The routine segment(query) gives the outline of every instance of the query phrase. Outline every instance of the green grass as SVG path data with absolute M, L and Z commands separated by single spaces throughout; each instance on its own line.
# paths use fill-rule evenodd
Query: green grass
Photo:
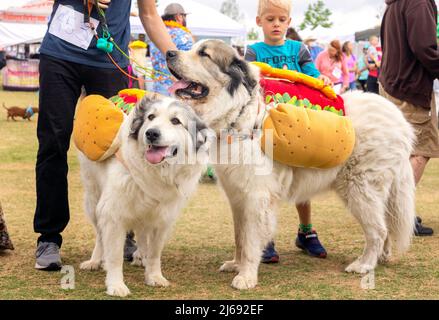
M 232 258 L 234 249 L 232 217 L 222 191 L 215 185 L 203 184 L 184 210 L 164 251 L 162 263 L 164 276 L 172 283 L 169 288 L 150 288 L 143 283 L 143 270 L 126 264 L 124 271 L 126 282 L 132 293 L 129 299 L 439 299 L 439 237 L 416 238 L 409 252 L 376 270 L 376 290 L 363 290 L 360 286 L 361 276 L 343 273 L 344 268 L 362 252 L 363 236 L 360 227 L 344 209 L 340 201 L 331 192 L 313 201 L 313 218 L 321 239 L 329 254 L 327 259 L 321 260 L 305 256 L 293 246 L 298 220 L 295 209 L 288 205 L 282 206 L 278 219 L 277 247 L 281 256 L 281 263 L 277 265 L 261 265 L 258 288 L 247 291 L 238 291 L 231 288 L 230 284 L 234 275 L 221 273 L 217 271 L 222 262 Z M 0 299 L 112 299 L 105 295 L 104 272 L 85 272 L 78 270 L 79 263 L 89 258 L 93 247 L 94 236 L 92 228 L 85 218 L 82 207 L 82 188 L 80 183 L 76 152 L 73 146 L 69 154 L 70 171 L 69 176 L 71 219 L 65 232 L 62 253 L 64 263 L 76 267 L 76 290 L 65 291 L 60 288 L 61 272 L 49 273 L 36 271 L 33 267 L 36 235 L 33 231 L 33 216 L 35 205 L 34 168 L 37 148 L 36 129 L 36 117 L 31 121 L 6 122 L 5 112 L 0 112 L 0 198 L 5 212 L 9 230 L 16 250 L 0 254 Z M 418 191 L 417 207 L 425 222 L 439 232 L 439 160 L 434 160 L 429 165 Z M 6 105 L 37 105 L 37 93 L 0 92 L 0 102 L 5 101 Z

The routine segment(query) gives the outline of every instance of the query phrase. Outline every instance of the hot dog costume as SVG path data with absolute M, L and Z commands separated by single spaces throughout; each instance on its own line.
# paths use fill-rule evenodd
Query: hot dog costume
M 355 133 L 350 119 L 345 114 L 343 99 L 336 95 L 330 87 L 324 85 L 322 81 L 294 71 L 275 69 L 266 64 L 253 62 L 261 71 L 261 86 L 264 90 L 265 102 L 271 106 L 263 124 L 263 133 L 261 141 L 261 147 L 264 151 L 267 130 L 272 130 L 273 144 L 273 160 L 289 166 L 326 169 L 340 165 L 346 161 L 351 154 L 355 143 Z M 91 161 L 103 161 L 115 153 L 121 144 L 118 135 L 120 127 L 125 117 L 146 94 L 155 94 L 136 89 L 122 90 L 117 96 L 107 99 L 97 95 L 88 96 L 81 102 L 77 111 L 73 135 L 75 144 Z

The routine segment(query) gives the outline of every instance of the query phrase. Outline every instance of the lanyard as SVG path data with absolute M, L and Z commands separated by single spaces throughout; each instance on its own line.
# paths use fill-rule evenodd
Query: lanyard
M 83 9 L 84 17 L 84 24 L 89 24 L 90 22 L 90 17 L 92 9 L 94 4 L 93 4 L 92 0 L 83 0 L 83 5 L 84 5 Z
M 104 31 L 104 33 L 109 33 L 108 31 L 108 27 L 104 12 L 98 6 L 97 0 L 83 0 L 84 23 L 85 24 L 89 25 L 93 30 L 94 26 L 90 23 L 90 18 L 93 7 L 94 6 L 95 6 L 98 14 L 98 19 L 100 22 Z

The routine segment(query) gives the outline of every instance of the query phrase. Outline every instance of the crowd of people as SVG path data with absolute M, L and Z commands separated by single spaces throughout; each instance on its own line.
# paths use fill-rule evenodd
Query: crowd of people
M 292 4 L 290 0 L 260 0 L 256 22 L 263 29 L 264 40 L 246 47 L 244 58 L 248 61 L 263 61 L 274 67 L 298 71 L 322 80 L 340 94 L 350 90 L 360 90 L 383 95 L 397 105 L 416 130 L 418 141 L 411 160 L 416 180 L 418 184 L 430 158 L 439 157 L 439 143 L 437 117 L 433 92 L 433 80 L 439 77 L 439 55 L 436 36 L 437 10 L 433 0 L 386 0 L 388 7 L 384 16 L 380 38 L 376 34 L 366 43 L 341 42 L 335 38 L 324 48 L 320 46 L 315 38 L 302 39 L 296 30 L 290 28 Z M 69 220 L 69 208 L 67 190 L 67 151 L 69 147 L 76 103 L 84 86 L 86 94 L 99 94 L 109 98 L 121 89 L 134 85 L 95 47 L 92 39 L 89 50 L 82 50 L 76 45 L 51 33 L 50 27 L 40 49 L 40 112 L 37 132 L 39 143 L 36 167 L 36 185 L 37 203 L 34 221 L 35 232 L 39 234 L 36 253 L 36 269 L 57 270 L 61 267 L 60 249 L 62 244 L 62 233 Z M 148 50 L 157 77 L 152 90 L 167 95 L 173 79 L 167 69 L 164 54 L 167 50 L 190 50 L 194 42 L 194 37 L 186 27 L 187 13 L 180 4 L 174 3 L 167 7 L 161 18 L 156 11 L 155 1 L 147 0 L 139 1 L 140 17 L 151 40 L 151 45 L 138 40 L 129 45 L 129 4 L 119 1 L 101 0 L 97 3 L 105 10 L 109 22 L 108 27 L 114 39 L 136 59 L 130 68 L 128 59 L 116 52 L 115 59 L 120 68 L 142 80 L 145 76 L 141 71 L 146 65 L 145 57 Z M 295 244 L 311 256 L 325 258 L 328 254 L 320 242 L 311 218 L 311 202 L 296 203 L 300 221 Z M 275 263 L 280 260 L 273 240 L 266 246 L 261 262 Z M 65 0 L 71 9 L 60 8 L 58 2 L 54 4 L 52 17 L 60 10 L 73 10 L 85 13 L 82 3 L 75 0 Z M 6 241 L 7 233 L 0 206 L 0 244 L 0 249 L 13 248 L 11 243 Z M 415 235 L 431 235 L 433 230 L 421 224 L 421 219 L 417 217 Z M 135 249 L 133 234 L 128 234 L 125 256 L 128 260 Z M 409 18 L 402 24 L 401 12 Z M 144 81 L 139 81 L 136 86 L 145 87 Z M 65 103 L 59 104 L 60 95 Z
M 355 42 L 349 41 L 341 42 L 335 39 L 326 45 L 318 43 L 316 37 L 309 37 L 303 40 L 299 33 L 293 27 L 289 27 L 286 33 L 286 38 L 295 41 L 302 42 L 310 53 L 313 61 L 320 72 L 327 75 L 332 81 L 337 92 L 342 93 L 348 90 L 361 90 L 365 92 L 379 93 L 378 86 L 378 74 L 382 57 L 382 52 L 378 35 L 371 35 L 368 41 Z M 354 53 L 359 52 L 358 56 Z

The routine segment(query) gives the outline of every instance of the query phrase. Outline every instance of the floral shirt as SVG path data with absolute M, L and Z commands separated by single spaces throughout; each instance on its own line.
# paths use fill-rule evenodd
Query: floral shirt
M 154 70 L 160 72 L 155 76 L 159 79 L 154 81 L 153 91 L 160 93 L 164 95 L 169 95 L 168 89 L 172 86 L 173 83 L 170 77 L 171 76 L 167 68 L 166 58 L 156 46 L 152 43 L 150 43 L 151 62 Z M 181 28 L 177 27 L 171 27 L 167 26 L 168 32 L 177 49 L 187 51 L 191 49 L 193 45 L 193 38 L 191 34 Z

